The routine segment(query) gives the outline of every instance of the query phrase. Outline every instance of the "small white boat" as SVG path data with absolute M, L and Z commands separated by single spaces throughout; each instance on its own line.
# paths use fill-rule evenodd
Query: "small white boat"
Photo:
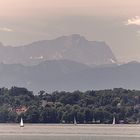
M 116 120 L 114 116 L 112 124 L 115 125 L 116 124 Z
M 77 122 L 75 116 L 74 119 L 74 125 L 77 125 Z
M 20 127 L 24 127 L 23 120 L 21 117 L 20 126 Z

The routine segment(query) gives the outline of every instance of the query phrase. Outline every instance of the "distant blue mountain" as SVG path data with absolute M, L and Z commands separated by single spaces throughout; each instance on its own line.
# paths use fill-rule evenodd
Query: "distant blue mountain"
M 46 61 L 34 66 L 25 66 L 18 64 L 14 64 L 8 65 L 4 64 L 0 64 L 0 86 L 8 87 L 15 86 L 25 87 L 31 90 L 38 91 L 43 89 L 48 91 L 63 90 L 70 91 L 77 90 L 81 90 L 83 91 L 91 89 L 98 89 L 115 88 L 120 87 L 132 89 L 140 89 L 140 63 L 133 62 L 121 65 L 115 65 L 107 67 L 98 67 L 94 68 L 90 67 L 87 65 L 68 60 L 52 60 L 50 61 Z

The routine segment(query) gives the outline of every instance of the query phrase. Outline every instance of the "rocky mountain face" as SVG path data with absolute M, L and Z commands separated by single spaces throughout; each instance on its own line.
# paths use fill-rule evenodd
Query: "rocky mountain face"
M 43 61 L 50 60 L 61 60 L 65 59 L 70 60 L 77 62 L 82 63 L 89 65 L 96 65 L 109 64 L 116 63 L 117 61 L 114 55 L 108 45 L 104 42 L 93 41 L 89 41 L 82 36 L 81 36 L 77 34 L 72 34 L 74 35 L 60 37 L 53 40 L 46 40 L 35 42 L 34 43 L 23 46 L 19 46 L 15 47 L 7 46 L 0 44 L 0 61 L 1 63 L 10 64 L 16 64 L 21 63 L 19 64 L 29 65 L 38 64 Z

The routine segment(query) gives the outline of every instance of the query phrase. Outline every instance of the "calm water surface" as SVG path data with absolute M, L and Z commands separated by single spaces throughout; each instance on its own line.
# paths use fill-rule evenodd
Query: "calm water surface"
M 0 140 L 140 140 L 140 138 L 138 137 L 118 137 L 114 136 L 116 137 L 110 136 L 26 136 L 28 135 L 24 136 L 15 136 L 11 135 L 13 136 L 0 136 Z
M 41 124 L 25 124 L 25 126 L 24 128 L 20 128 L 18 124 L 0 124 L 0 140 L 140 140 L 140 125 L 75 125 L 61 125 L 53 124 L 55 125 Z

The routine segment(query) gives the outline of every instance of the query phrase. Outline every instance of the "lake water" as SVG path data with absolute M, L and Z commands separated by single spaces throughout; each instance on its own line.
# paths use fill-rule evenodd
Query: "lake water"
M 4 136 L 0 136 L 0 140 L 140 140 L 140 138 L 138 137 L 120 137 L 114 136 L 116 137 L 110 136 L 31 136 L 29 135 L 30 136 L 25 135 L 27 136 L 16 135 L 12 136 L 14 135 L 10 136 L 11 135 L 6 136 L 2 135 Z
M 140 140 L 140 125 L 59 125 L 37 124 L 25 124 L 25 127 L 21 128 L 20 128 L 18 124 L 0 124 L 0 140 Z

